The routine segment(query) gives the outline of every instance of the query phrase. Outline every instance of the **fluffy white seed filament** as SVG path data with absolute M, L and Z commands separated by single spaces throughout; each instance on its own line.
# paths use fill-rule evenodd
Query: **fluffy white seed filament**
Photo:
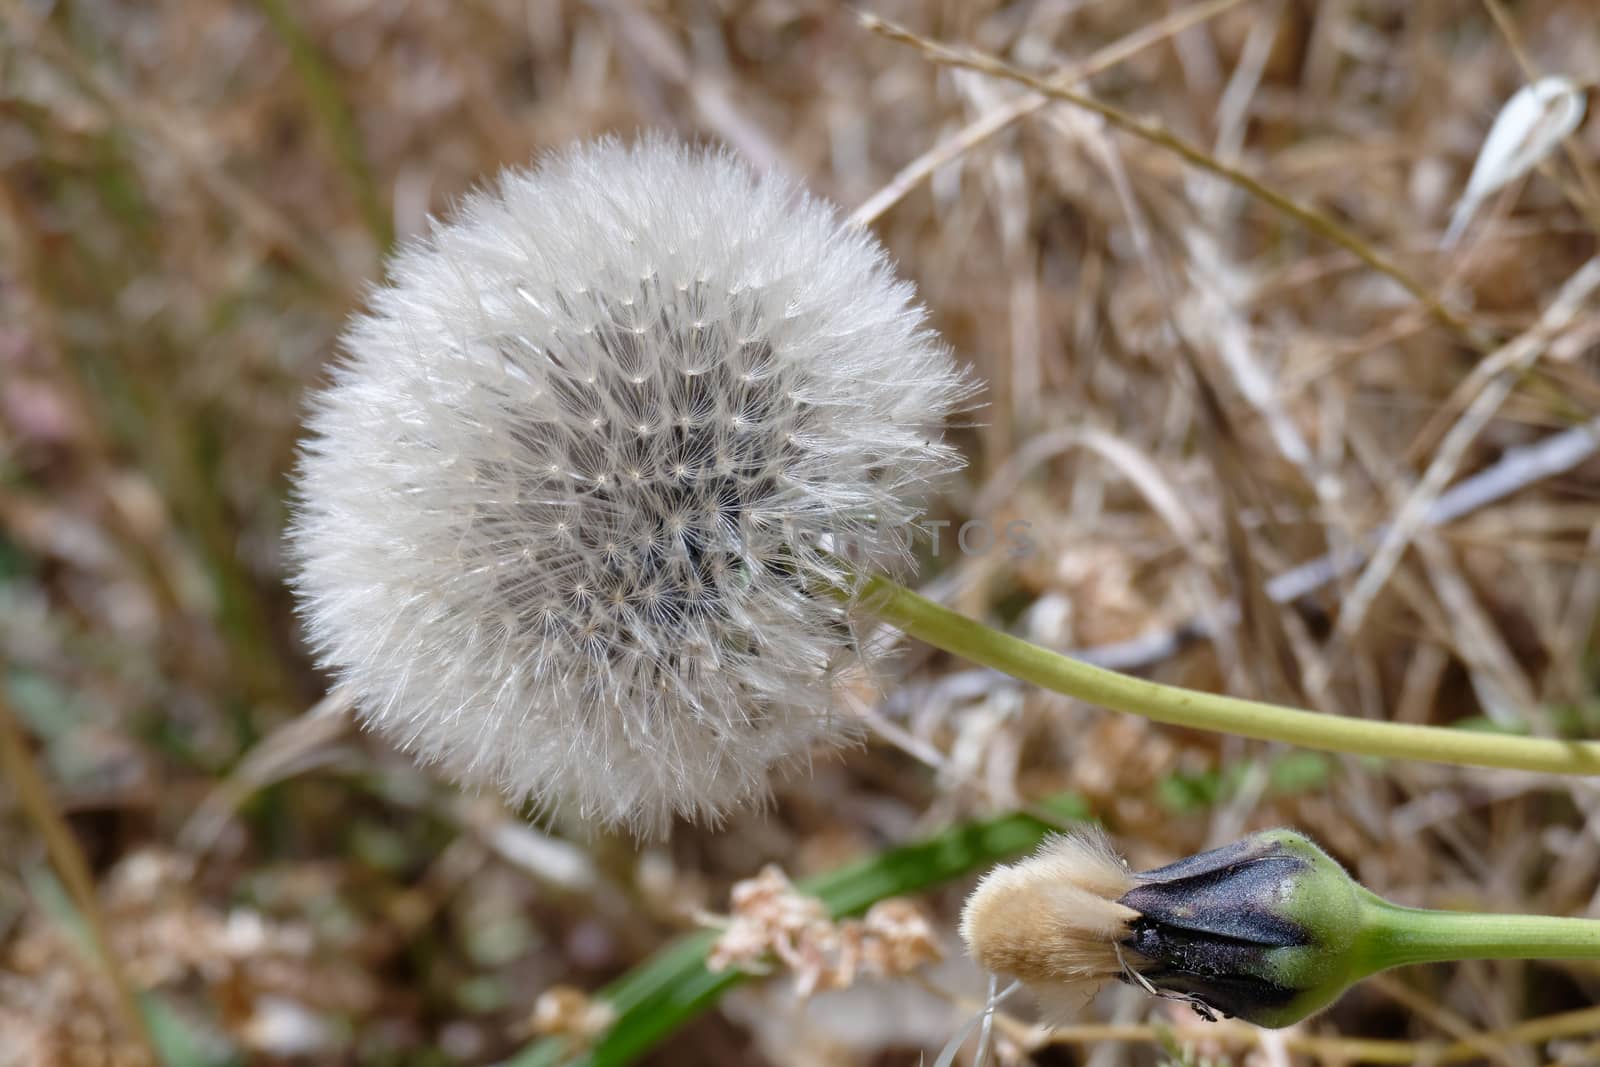
M 307 628 L 325 664 L 356 692 L 365 720 L 461 780 L 606 824 L 659 833 L 675 815 L 712 818 L 765 793 L 770 770 L 848 735 L 830 709 L 837 670 L 858 655 L 840 606 L 815 587 L 842 577 L 819 546 L 844 540 L 866 568 L 896 565 L 932 480 L 959 464 L 939 430 L 967 387 L 874 239 L 783 180 L 759 176 L 727 154 L 649 138 L 633 146 L 603 140 L 507 175 L 393 260 L 389 281 L 349 327 L 332 385 L 316 398 L 298 473 L 292 547 Z

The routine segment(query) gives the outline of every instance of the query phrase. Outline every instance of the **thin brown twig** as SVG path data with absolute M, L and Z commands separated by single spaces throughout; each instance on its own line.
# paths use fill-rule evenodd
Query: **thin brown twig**
M 1420 481 L 1406 499 L 1345 600 L 1338 624 L 1340 633 L 1348 639 L 1359 630 L 1370 607 L 1412 538 L 1425 522 L 1426 513 L 1464 461 L 1467 450 L 1514 388 L 1515 384 L 1586 305 L 1595 290 L 1600 287 L 1600 258 L 1592 259 L 1572 275 L 1535 325 L 1481 361 L 1458 390 L 1473 396 L 1463 404 L 1464 414 L 1449 430 Z
M 57 313 L 47 297 L 50 290 L 36 253 L 40 240 L 38 218 L 24 209 L 10 186 L 0 181 L 0 243 L 9 243 L 10 266 L 16 274 L 9 280 L 24 297 L 26 311 L 22 319 L 32 339 L 49 358 L 64 392 L 80 417 L 79 438 L 85 459 L 84 465 L 104 498 L 113 505 L 104 510 L 109 528 L 128 546 L 129 554 L 149 584 L 165 618 L 179 620 L 187 608 L 181 590 L 151 533 L 130 520 L 125 508 L 115 506 L 116 496 L 110 487 L 118 475 L 115 446 L 99 420 L 101 407 L 87 379 L 82 361 L 74 357 L 65 344 Z
M 1287 1049 L 1340 1064 L 1449 1064 L 1466 1062 L 1482 1056 L 1486 1044 L 1500 1047 L 1541 1044 L 1555 1039 L 1583 1035 L 1600 1029 L 1600 1008 L 1587 1008 L 1535 1018 L 1506 1028 L 1479 1032 L 1453 1042 L 1391 1040 L 1320 1036 L 1292 1031 L 1283 1035 Z M 1155 1043 L 1158 1028 L 1147 1024 L 1100 1024 L 1056 1028 L 1043 1037 L 1041 1044 L 1095 1044 L 1105 1042 Z M 1233 1022 L 1206 1024 L 1204 1036 L 1248 1049 L 1258 1043 L 1262 1030 Z M 1180 1030 L 1179 1037 L 1189 1036 Z
M 185 169 L 212 198 L 265 246 L 282 252 L 312 284 L 336 293 L 339 274 L 331 252 L 254 191 L 210 161 L 193 141 L 198 123 L 182 123 L 116 81 L 109 73 L 88 63 L 42 19 L 30 15 L 14 0 L 0 0 L 0 12 L 18 40 L 76 85 L 106 113 L 146 137 L 183 164 Z
M 305 91 L 313 118 L 323 127 L 330 141 L 338 164 L 345 173 L 354 193 L 364 222 L 376 245 L 380 256 L 386 254 L 394 242 L 394 225 L 362 143 L 357 125 L 325 58 L 297 19 L 285 0 L 257 0 L 258 6 L 288 51 Z
M 1460 1043 L 1470 1045 L 1479 1054 L 1506 1067 L 1518 1067 L 1518 1061 L 1511 1056 L 1504 1045 L 1479 1032 L 1453 1012 L 1386 973 L 1369 978 L 1369 985 L 1394 1001 L 1414 1017 L 1430 1023 Z
M 1051 99 L 1045 94 L 1033 91 L 982 115 L 917 157 L 894 175 L 891 180 L 852 212 L 848 221 L 858 225 L 869 225 L 888 211 L 938 169 L 950 163 L 1008 127 L 1043 108 Z M 1239 0 L 1214 0 L 1175 11 L 1152 23 L 1147 23 L 1049 80 L 1066 88 L 1109 70 L 1152 45 L 1217 16 L 1243 2 Z
M 1242 170 L 1217 160 L 1213 155 L 1154 122 L 1145 120 L 1094 98 L 1023 71 L 995 57 L 968 49 L 957 49 L 925 37 L 877 15 L 862 13 L 859 17 L 865 28 L 890 40 L 920 49 L 930 61 L 1012 81 L 1053 99 L 1069 103 L 1097 115 L 1114 127 L 1173 153 L 1199 169 L 1222 178 L 1321 237 L 1345 249 L 1374 270 L 1392 279 L 1428 310 L 1429 314 L 1476 351 L 1487 351 L 1494 346 L 1489 335 L 1446 306 L 1437 295 L 1397 263 L 1327 215 L 1301 203 Z
M 626 0 L 588 0 L 591 6 L 614 21 L 619 40 L 638 56 L 644 67 L 685 94 L 700 120 L 762 170 L 787 171 L 785 156 L 762 125 L 746 114 L 743 106 L 736 101 L 722 78 L 709 76 L 709 72 L 696 66 L 668 28 L 649 7 Z
M 1568 471 L 1600 451 L 1600 417 L 1549 436 L 1536 443 L 1510 449 L 1493 464 L 1455 484 L 1436 498 L 1424 518 L 1424 528 L 1443 526 L 1508 497 L 1540 481 Z M 1121 670 L 1144 668 L 1173 656 L 1187 642 L 1209 636 L 1215 621 L 1194 616 L 1172 628 L 1155 630 L 1125 640 L 1070 650 L 1068 654 L 1095 664 Z M 1345 552 L 1325 554 L 1278 573 L 1266 582 L 1266 593 L 1273 603 L 1286 604 L 1307 596 L 1365 564 L 1371 545 L 1358 545 Z M 1018 484 L 1031 466 L 1060 452 L 1053 434 L 1048 436 L 1034 453 L 1024 450 L 1014 468 L 1003 467 L 994 477 Z M 963 691 L 997 685 L 1002 676 L 981 669 L 947 677 L 946 688 L 957 678 Z M 891 700 L 897 708 L 927 690 L 903 685 Z M 1221 605 L 1219 620 L 1230 625 L 1238 618 L 1239 604 L 1230 601 Z
M 256 792 L 304 770 L 329 755 L 333 747 L 352 727 L 353 692 L 338 685 L 307 711 L 283 723 L 254 746 L 193 811 L 176 837 L 186 849 L 201 855 L 213 847 L 236 812 Z
M 136 1000 L 135 993 L 115 953 L 87 859 L 67 823 L 61 815 L 29 750 L 20 724 L 7 698 L 0 692 L 0 764 L 18 802 L 37 829 L 57 873 L 73 898 L 112 986 L 117 1009 L 130 1038 L 139 1053 L 151 1066 L 162 1063 L 152 1034 Z

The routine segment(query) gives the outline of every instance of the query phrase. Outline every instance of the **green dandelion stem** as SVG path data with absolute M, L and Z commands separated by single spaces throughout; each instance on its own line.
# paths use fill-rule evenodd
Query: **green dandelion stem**
M 927 644 L 1043 688 L 1121 712 L 1139 715 L 1160 723 L 1355 755 L 1570 775 L 1600 775 L 1600 742 L 1513 737 L 1448 728 L 1363 720 L 1301 710 L 1157 683 L 1090 665 L 1001 632 L 951 610 L 882 577 L 868 578 L 859 601 L 864 609 Z
M 1600 919 L 1443 911 L 1403 907 L 1374 896 L 1363 907 L 1364 927 L 1362 973 L 1369 974 L 1404 965 L 1476 959 L 1600 960 Z

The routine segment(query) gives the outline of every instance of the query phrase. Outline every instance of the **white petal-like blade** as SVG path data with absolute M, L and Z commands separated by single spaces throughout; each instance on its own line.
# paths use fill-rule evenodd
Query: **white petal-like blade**
M 1485 197 L 1527 173 L 1582 122 L 1585 111 L 1585 93 L 1569 79 L 1551 75 L 1522 88 L 1507 101 L 1494 122 L 1478 156 L 1466 188 L 1455 209 L 1444 240 L 1444 247 L 1453 247 Z

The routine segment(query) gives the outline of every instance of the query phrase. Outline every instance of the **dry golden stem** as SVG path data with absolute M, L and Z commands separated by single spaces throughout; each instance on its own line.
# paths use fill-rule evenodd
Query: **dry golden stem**
M 129 1037 L 152 1067 L 162 1062 L 144 1016 L 138 1006 L 135 995 L 110 942 L 108 928 L 100 908 L 92 873 L 82 850 L 54 802 L 44 778 L 37 769 L 16 716 L 4 694 L 0 692 L 0 765 L 20 805 L 37 828 L 58 875 L 73 897 L 114 990 L 117 1007 Z
M 1050 100 L 1045 94 L 1034 92 L 1022 96 L 975 119 L 901 168 L 887 184 L 850 214 L 850 222 L 869 226 L 941 167 L 957 159 L 1002 130 L 1043 108 Z M 1068 87 L 1110 69 L 1148 47 L 1212 18 L 1239 4 L 1243 0 L 1216 0 L 1178 10 L 1129 34 L 1051 79 L 1053 84 Z
M 313 117 L 325 130 L 340 168 L 344 170 L 352 187 L 365 223 L 381 255 L 387 253 L 395 238 L 393 223 L 362 144 L 355 120 L 326 61 L 299 23 L 285 0 L 258 0 L 259 7 L 286 47 L 304 88 Z
M 861 14 L 861 23 L 868 29 L 888 39 L 918 48 L 933 62 L 969 70 L 1018 83 L 1052 99 L 1069 103 L 1095 114 L 1114 127 L 1175 154 L 1197 168 L 1224 179 L 1323 238 L 1349 251 L 1366 265 L 1398 283 L 1436 319 L 1474 349 L 1485 352 L 1493 346 L 1490 337 L 1445 305 L 1440 298 L 1400 265 L 1324 213 L 1303 204 L 1156 124 L 1086 95 L 1064 87 L 1052 80 L 1037 77 L 989 55 L 964 49 L 959 50 L 924 37 L 876 15 Z
M 1318 1060 L 1345 1065 L 1366 1064 L 1462 1063 L 1482 1057 L 1485 1044 L 1503 1048 L 1540 1044 L 1560 1038 L 1584 1035 L 1600 1029 L 1600 1008 L 1586 1008 L 1530 1020 L 1511 1027 L 1474 1034 L 1469 1038 L 1448 1043 L 1311 1036 L 1295 1030 L 1279 1034 L 1288 1050 L 1308 1055 Z M 1108 1024 L 1061 1027 L 1045 1035 L 1041 1044 L 1088 1044 L 1112 1041 L 1150 1043 L 1157 1041 L 1156 1027 L 1146 1025 Z M 1232 1021 L 1205 1025 L 1202 1036 L 1236 1047 L 1249 1048 L 1257 1044 L 1265 1031 Z M 1178 1031 L 1180 1041 L 1188 1034 Z
M 1600 256 L 1576 270 L 1533 326 L 1480 361 L 1458 389 L 1450 407 L 1464 411 L 1443 438 L 1419 483 L 1408 495 L 1349 593 L 1340 611 L 1339 632 L 1351 639 L 1363 624 L 1371 606 L 1415 533 L 1424 526 L 1426 513 L 1466 461 L 1467 452 L 1525 374 L 1545 352 L 1551 342 L 1580 315 L 1600 284 Z
M 248 186 L 231 177 L 195 143 L 196 132 L 205 126 L 171 114 L 127 89 L 102 68 L 85 60 L 57 34 L 49 23 L 26 12 L 15 0 L 4 0 L 0 7 L 10 33 L 70 80 L 119 123 L 144 135 L 176 160 L 215 201 L 266 246 L 280 251 L 297 265 L 303 275 L 322 289 L 337 293 L 339 272 L 329 250 Z
M 1417 1019 L 1427 1022 L 1461 1043 L 1472 1046 L 1480 1055 L 1505 1067 L 1518 1067 L 1519 1059 L 1508 1052 L 1506 1046 L 1476 1031 L 1462 1018 L 1423 994 L 1413 989 L 1389 975 L 1377 975 L 1369 979 L 1371 986 L 1412 1014 Z

